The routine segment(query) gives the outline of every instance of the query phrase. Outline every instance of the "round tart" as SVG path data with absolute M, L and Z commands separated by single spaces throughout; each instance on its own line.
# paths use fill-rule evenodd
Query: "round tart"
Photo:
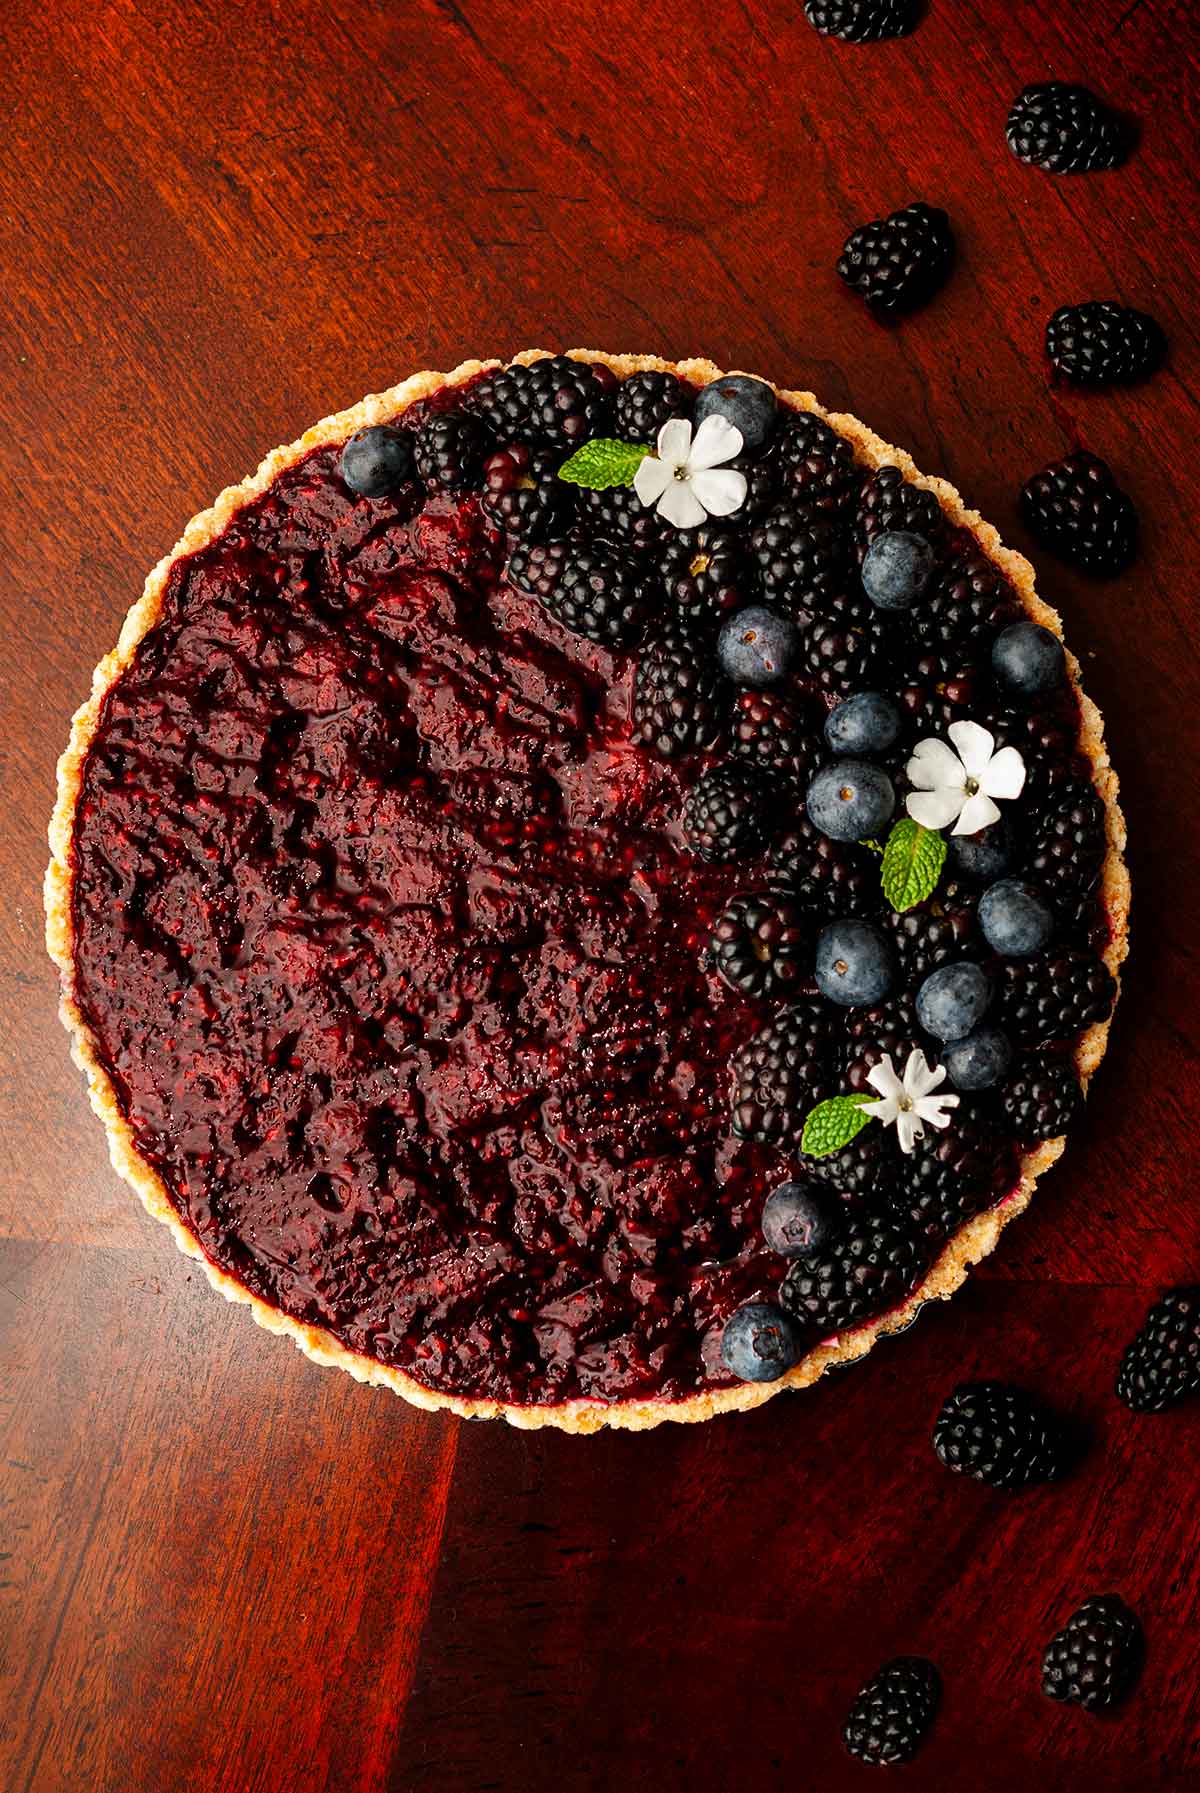
M 46 890 L 49 950 L 62 971 L 64 1018 L 120 1172 L 222 1293 L 315 1358 L 430 1408 L 578 1431 L 707 1418 L 812 1382 L 958 1287 L 1053 1161 L 1103 1050 L 1127 929 L 1124 832 L 1099 720 L 1027 564 L 943 483 L 849 416 L 711 366 L 581 352 L 423 373 L 315 426 L 193 520 L 129 613 L 61 757 Z

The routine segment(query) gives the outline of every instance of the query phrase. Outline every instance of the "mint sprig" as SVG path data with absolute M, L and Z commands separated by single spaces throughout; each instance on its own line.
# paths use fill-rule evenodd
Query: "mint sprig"
M 947 842 L 940 832 L 924 828 L 911 818 L 902 818 L 891 830 L 884 850 L 881 868 L 881 879 L 884 896 L 894 910 L 901 913 L 922 902 L 933 893 L 941 876 L 947 853 Z
M 816 1105 L 806 1117 L 801 1139 L 801 1152 L 814 1157 L 827 1156 L 844 1148 L 860 1133 L 873 1117 L 863 1112 L 862 1104 L 875 1099 L 866 1093 L 829 1098 Z
M 558 477 L 566 482 L 596 490 L 632 485 L 638 466 L 651 453 L 650 447 L 607 438 L 595 438 L 582 445 L 558 471 Z

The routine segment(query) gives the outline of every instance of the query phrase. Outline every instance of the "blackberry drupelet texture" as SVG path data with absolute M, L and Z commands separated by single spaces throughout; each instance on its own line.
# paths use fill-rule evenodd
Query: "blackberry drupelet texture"
M 1040 544 L 1083 572 L 1112 577 L 1127 568 L 1137 554 L 1138 515 L 1130 498 L 1119 488 L 1110 468 L 1099 458 L 1081 449 L 1029 478 L 1021 493 L 1021 512 L 1027 527 Z
M 709 950 L 715 969 L 730 987 L 756 999 L 781 1000 L 795 993 L 806 978 L 812 949 L 812 927 L 809 918 L 785 897 L 768 892 L 738 895 L 728 904 L 713 927 Z
M 855 461 L 852 445 L 813 412 L 792 412 L 779 427 L 771 454 L 784 473 L 790 500 L 821 519 L 837 522 L 853 511 L 865 474 Z
M 919 0 L 805 0 L 805 14 L 809 21 L 821 34 L 835 37 L 851 43 L 866 43 L 906 35 L 914 29 L 918 18 Z
M 1108 300 L 1060 307 L 1047 322 L 1045 342 L 1047 357 L 1059 373 L 1076 384 L 1098 386 L 1130 383 L 1146 377 L 1160 365 L 1166 355 L 1166 340 L 1156 320 L 1144 312 Z
M 1050 1698 L 1075 1704 L 1090 1712 L 1104 1711 L 1125 1697 L 1136 1680 L 1144 1650 L 1144 1637 L 1139 1620 L 1118 1595 L 1110 1594 L 1089 1597 L 1050 1642 L 1042 1661 L 1042 1689 Z
M 1159 1412 L 1200 1391 L 1200 1286 L 1172 1289 L 1151 1307 L 1144 1324 L 1124 1352 L 1116 1380 L 1116 1394 L 1128 1407 L 1139 1413 Z
M 689 846 L 701 858 L 713 863 L 727 863 L 752 858 L 763 852 L 776 826 L 777 806 L 770 784 L 746 762 L 733 759 L 722 762 L 702 775 L 690 791 L 683 808 L 683 827 Z
M 881 1207 L 851 1205 L 844 1228 L 820 1256 L 795 1264 L 779 1289 L 781 1304 L 799 1323 L 822 1337 L 838 1334 L 864 1318 L 877 1315 L 901 1304 L 927 1268 L 929 1257 L 926 1243 L 905 1218 Z
M 740 610 L 754 593 L 754 579 L 749 567 L 744 537 L 731 531 L 706 526 L 696 530 L 667 532 L 662 544 L 659 562 L 667 598 L 691 617 L 716 618 Z
M 672 758 L 715 749 L 724 736 L 729 695 L 706 643 L 697 643 L 680 620 L 667 619 L 643 645 L 636 664 L 632 693 L 632 714 L 635 738 L 661 757 Z
M 1083 948 L 1067 948 L 1033 960 L 1011 960 L 1001 963 L 996 1017 L 1016 1044 L 1035 1047 L 1072 1039 L 1086 1028 L 1109 1018 L 1116 992 L 1115 981 L 1100 957 Z
M 572 631 L 610 648 L 630 647 L 639 632 L 645 608 L 646 594 L 639 571 L 625 557 L 601 543 L 587 549 L 572 540 L 529 546 L 519 543 L 509 558 L 507 577 L 517 588 L 538 599 L 551 617 Z
M 732 1127 L 736 1137 L 785 1148 L 798 1141 L 808 1110 L 831 1093 L 836 1053 L 836 1025 L 826 1004 L 816 997 L 805 997 L 778 1014 L 734 1053 L 731 1069 Z
M 912 309 L 929 299 L 945 281 L 954 257 L 955 241 L 946 212 L 916 201 L 885 218 L 861 226 L 849 235 L 837 265 L 839 275 L 872 309 L 884 314 L 895 314 Z
M 773 776 L 780 784 L 796 792 L 802 792 L 817 767 L 819 748 L 815 732 L 791 698 L 777 691 L 744 689 L 737 692 L 734 699 L 729 737 L 729 753 Z
M 614 409 L 614 429 L 619 440 L 637 443 L 654 443 L 662 426 L 671 419 L 690 415 L 695 396 L 694 391 L 674 374 L 652 370 L 648 370 L 632 375 L 621 383 L 617 393 Z
M 958 1385 L 942 1407 L 933 1430 L 933 1448 L 944 1467 L 1000 1490 L 1014 1490 L 1058 1478 L 1068 1462 L 1067 1441 L 1061 1423 L 1021 1388 L 996 1380 Z
M 1006 125 L 1006 139 L 1013 154 L 1023 162 L 1051 173 L 1080 173 L 1112 168 L 1123 158 L 1125 144 L 1119 121 L 1093 93 L 1081 85 L 1053 81 L 1026 86 L 1018 95 L 1011 108 Z
M 857 532 L 861 553 L 879 533 L 903 531 L 919 535 L 936 545 L 944 534 L 944 523 L 940 505 L 935 494 L 906 480 L 899 468 L 885 465 L 869 476 L 863 485 L 857 513 Z
M 906 1763 L 914 1757 L 932 1725 L 941 1694 L 940 1676 L 932 1663 L 923 1658 L 903 1657 L 887 1662 L 856 1696 L 842 1730 L 845 1746 L 852 1755 L 871 1765 L 893 1765 Z
M 791 501 L 777 506 L 749 534 L 750 558 L 757 571 L 767 604 L 792 617 L 804 617 L 842 587 L 846 576 L 845 544 L 835 526 L 801 504 Z
M 481 484 L 483 461 L 488 445 L 487 435 L 473 415 L 465 412 L 438 413 L 428 418 L 416 432 L 413 445 L 414 458 L 420 479 L 426 487 L 456 494 Z

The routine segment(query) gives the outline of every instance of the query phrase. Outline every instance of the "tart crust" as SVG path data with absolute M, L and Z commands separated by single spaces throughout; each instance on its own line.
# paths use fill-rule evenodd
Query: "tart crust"
M 193 1233 L 176 1211 L 155 1168 L 140 1154 L 92 1035 L 75 1000 L 72 907 L 74 819 L 86 756 L 99 723 L 104 698 L 133 660 L 140 642 L 158 620 L 169 574 L 176 560 L 213 542 L 243 505 L 264 492 L 283 470 L 319 446 L 338 442 L 366 426 L 384 423 L 443 387 L 459 385 L 499 362 L 467 360 L 449 373 L 421 372 L 315 424 L 294 442 L 270 451 L 253 475 L 220 493 L 214 504 L 194 517 L 173 549 L 150 571 L 142 595 L 126 615 L 117 645 L 95 668 L 90 696 L 74 715 L 69 742 L 57 765 L 57 800 L 49 828 L 51 855 L 44 886 L 47 949 L 61 972 L 60 1016 L 72 1039 L 72 1057 L 86 1076 L 91 1104 L 106 1128 L 113 1167 L 137 1193 L 148 1212 L 169 1227 L 179 1250 L 200 1262 L 211 1285 L 229 1301 L 247 1305 L 259 1326 L 290 1338 L 313 1362 L 346 1371 L 361 1382 L 387 1387 L 418 1407 L 449 1410 L 464 1418 L 502 1418 L 520 1428 L 592 1433 L 604 1427 L 645 1430 L 666 1421 L 695 1422 L 759 1406 L 783 1389 L 808 1387 L 828 1369 L 864 1357 L 879 1337 L 907 1328 L 926 1301 L 951 1297 L 971 1268 L 993 1250 L 1005 1225 L 1028 1206 L 1039 1176 L 1061 1156 L 1066 1138 L 1045 1141 L 1022 1157 L 1020 1183 L 1000 1205 L 969 1220 L 946 1244 L 919 1286 L 900 1307 L 823 1341 L 775 1383 L 739 1383 L 680 1400 L 636 1400 L 608 1403 L 577 1398 L 557 1405 L 532 1406 L 463 1397 L 430 1389 L 402 1371 L 350 1350 L 324 1329 L 297 1321 L 253 1294 L 207 1258 Z M 850 413 L 829 413 L 811 393 L 777 389 L 782 400 L 825 418 L 872 468 L 895 465 L 910 480 L 935 494 L 953 524 L 970 532 L 1009 579 L 1029 616 L 1062 637 L 1061 618 L 1035 592 L 1034 569 L 1023 556 L 1003 546 L 995 529 L 969 508 L 949 482 L 920 474 L 906 451 L 888 445 Z M 1105 805 L 1107 846 L 1100 887 L 1112 930 L 1103 960 L 1117 980 L 1127 949 L 1130 883 L 1123 855 L 1127 833 L 1118 799 L 1118 780 L 1105 748 L 1101 713 L 1081 689 L 1079 661 L 1067 650 L 1067 669 L 1081 705 L 1081 749 L 1090 759 L 1093 782 Z M 621 377 L 653 368 L 701 383 L 722 377 L 722 370 L 703 358 L 675 363 L 654 357 L 575 350 L 575 360 L 603 363 Z M 1085 1088 L 1104 1055 L 1110 1021 L 1090 1026 L 1076 1047 L 1077 1068 Z M 542 358 L 548 351 L 529 350 L 513 358 L 523 365 Z

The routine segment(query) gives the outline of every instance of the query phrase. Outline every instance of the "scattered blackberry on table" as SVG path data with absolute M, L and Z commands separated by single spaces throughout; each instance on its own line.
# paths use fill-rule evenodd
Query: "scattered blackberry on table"
M 919 1657 L 900 1657 L 887 1662 L 856 1696 L 842 1730 L 845 1745 L 850 1754 L 871 1765 L 898 1765 L 913 1759 L 932 1724 L 941 1695 L 940 1676 L 932 1663 Z
M 1136 555 L 1138 521 L 1133 502 L 1117 485 L 1111 470 L 1103 460 L 1081 449 L 1030 478 L 1021 492 L 1021 514 L 1032 535 L 1043 546 L 1082 571 L 1102 576 L 1112 576 L 1126 569 Z
M 567 628 L 609 648 L 629 647 L 639 631 L 645 606 L 645 591 L 640 575 L 627 558 L 602 544 L 588 548 L 570 540 L 534 545 L 519 543 L 510 556 L 506 575 L 512 585 L 539 600 L 550 615 Z
M 795 623 L 760 605 L 752 605 L 736 612 L 724 622 L 717 640 L 717 658 L 727 677 L 739 687 L 764 688 L 781 684 L 790 670 L 796 655 L 798 638 Z
M 712 962 L 722 979 L 732 988 L 748 996 L 777 1001 L 795 993 L 808 976 L 812 942 L 812 926 L 806 915 L 785 897 L 773 892 L 740 894 L 731 899 L 713 927 L 709 947 Z
M 1091 890 L 1098 878 L 1107 852 L 1106 818 L 1104 804 L 1089 778 L 1067 780 L 1056 788 L 1046 806 L 1033 818 L 1029 832 L 1025 868 L 1052 897 Z
M 631 487 L 596 489 L 578 488 L 579 519 L 582 531 L 586 536 L 627 552 L 649 554 L 660 550 L 666 528 L 654 509 L 644 505 Z
M 802 615 L 817 607 L 823 595 L 837 593 L 845 578 L 846 559 L 841 532 L 802 505 L 790 501 L 775 507 L 749 534 L 750 561 L 756 566 L 766 603 L 791 616 Z
M 974 942 L 976 933 L 976 910 L 966 890 L 953 884 L 937 893 L 924 904 L 901 913 L 891 912 L 887 919 L 906 981 L 915 988 L 933 972 L 962 954 Z
M 456 493 L 471 489 L 480 483 L 484 456 L 488 445 L 487 435 L 470 411 L 434 413 L 416 431 L 413 441 L 414 458 L 419 476 L 427 488 Z
M 1051 173 L 1079 173 L 1112 168 L 1124 158 L 1124 134 L 1115 115 L 1089 90 L 1081 85 L 1053 81 L 1025 86 L 1014 101 L 1007 120 L 1006 137 L 1010 150 L 1022 162 Z
M 1137 1413 L 1159 1412 L 1200 1391 L 1200 1286 L 1173 1288 L 1151 1307 L 1144 1323 L 1123 1354 L 1116 1381 L 1116 1394 L 1123 1403 Z
M 838 521 L 854 509 L 865 474 L 855 461 L 852 445 L 813 412 L 789 412 L 778 430 L 772 449 L 773 458 L 784 472 L 790 500 L 826 521 Z
M 763 851 L 773 834 L 777 817 L 777 800 L 767 781 L 743 760 L 729 759 L 706 771 L 688 793 L 683 810 L 683 829 L 689 845 L 698 856 L 712 863 L 728 863 L 755 857 Z
M 989 645 L 995 632 L 1020 621 L 1024 613 L 1014 591 L 992 560 L 972 542 L 953 548 L 934 575 L 921 600 L 911 612 L 910 625 L 918 640 L 940 652 L 954 646 Z
M 556 477 L 561 457 L 552 450 L 516 443 L 490 456 L 484 463 L 481 507 L 486 517 L 497 527 L 526 540 L 539 540 L 564 530 L 572 518 L 574 491 Z
M 994 1205 L 1017 1184 L 1018 1162 L 1015 1144 L 964 1099 L 952 1114 L 950 1126 L 919 1141 L 913 1154 L 900 1160 L 892 1201 L 934 1249 L 952 1235 L 972 1216 Z
M 1101 959 L 1084 949 L 1067 948 L 1033 960 L 1011 960 L 1001 963 L 997 1020 L 1006 1028 L 1014 1042 L 1031 1047 L 1069 1040 L 1091 1025 L 1108 1019 L 1117 990 L 1113 977 Z
M 953 261 L 955 241 L 946 212 L 916 201 L 885 218 L 861 226 L 848 236 L 836 268 L 843 281 L 861 296 L 873 310 L 889 316 L 912 309 L 929 299 L 945 281 Z
M 1160 365 L 1166 354 L 1166 338 L 1155 319 L 1143 312 L 1108 300 L 1061 307 L 1048 320 L 1045 337 L 1046 354 L 1057 371 L 1076 384 L 1098 386 L 1129 383 L 1146 377 Z
M 902 36 L 912 31 L 917 23 L 919 0 L 805 0 L 805 15 L 819 33 L 853 43 L 864 43 Z
M 743 608 L 755 587 L 747 566 L 744 539 L 731 531 L 705 527 L 689 531 L 667 530 L 659 560 L 666 596 L 689 615 L 714 618 Z
M 721 1341 L 721 1359 L 726 1368 L 743 1381 L 761 1382 L 778 1380 L 799 1359 L 800 1347 L 792 1322 L 779 1308 L 767 1303 L 747 1303 L 732 1314 L 724 1326 Z
M 694 418 L 697 427 L 710 416 L 719 416 L 739 430 L 745 451 L 752 454 L 763 448 L 775 430 L 779 407 L 774 389 L 766 382 L 749 375 L 731 373 L 719 377 L 702 388 L 695 401 Z
M 565 356 L 549 356 L 526 366 L 487 371 L 467 394 L 467 403 L 501 441 L 538 439 L 564 449 L 564 456 L 587 440 L 608 433 L 614 377 L 607 368 L 580 362 Z
M 812 1183 L 789 1182 L 778 1186 L 769 1194 L 764 1205 L 761 1224 L 764 1241 L 769 1249 L 786 1258 L 809 1257 L 825 1249 L 839 1230 L 844 1214 L 844 1204 L 828 1189 Z
M 621 383 L 615 400 L 614 423 L 616 436 L 623 441 L 653 445 L 662 426 L 673 418 L 690 416 L 695 394 L 692 389 L 672 373 L 647 370 L 632 375 Z
M 817 915 L 862 916 L 876 913 L 880 907 L 879 864 L 877 857 L 865 849 L 832 841 L 818 831 L 804 813 L 795 816 L 773 848 L 767 861 L 767 878 L 770 885 L 788 890 L 801 904 Z
M 635 738 L 665 759 L 716 749 L 724 734 L 728 705 L 727 690 L 704 643 L 698 644 L 678 619 L 660 623 L 653 636 L 643 644 L 634 673 L 632 695 L 632 716 Z
M 1144 1637 L 1139 1620 L 1118 1595 L 1093 1595 L 1082 1604 L 1049 1643 L 1042 1662 L 1042 1690 L 1049 1698 L 1076 1704 L 1090 1712 L 1106 1710 L 1125 1696 L 1136 1680 L 1144 1652 Z
M 762 1144 L 789 1146 L 798 1141 L 809 1110 L 833 1092 L 831 1081 L 836 1054 L 835 1023 L 827 1006 L 816 997 L 804 998 L 779 1013 L 735 1052 L 731 1064 L 732 1130 L 737 1137 Z
M 357 495 L 373 498 L 385 496 L 410 480 L 413 475 L 413 438 L 410 432 L 384 425 L 365 428 L 352 435 L 343 446 L 340 458 L 340 471 L 349 489 Z
M 1023 1061 L 1006 1085 L 1001 1100 L 1002 1109 L 1007 1125 L 1018 1139 L 1028 1145 L 1063 1136 L 1083 1110 L 1084 1096 L 1073 1062 L 1069 1059 L 1032 1056 Z
M 899 468 L 885 465 L 867 478 L 862 489 L 857 514 L 856 527 L 862 551 L 881 533 L 902 532 L 917 534 L 935 545 L 939 544 L 945 524 L 940 504 L 935 494 L 906 480 Z
M 844 1228 L 817 1258 L 797 1261 L 779 1289 L 781 1305 L 802 1325 L 826 1337 L 841 1332 L 865 1318 L 872 1317 L 900 1304 L 917 1283 L 929 1263 L 925 1242 L 904 1218 L 888 1210 L 852 1205 L 847 1210 Z
M 1060 1423 L 1023 1389 L 998 1381 L 959 1384 L 943 1405 L 933 1429 L 933 1447 L 940 1462 L 949 1469 L 1000 1490 L 1013 1490 L 1056 1479 L 1068 1465 L 1066 1438 Z
M 729 752 L 753 765 L 796 792 L 804 789 L 816 768 L 817 745 L 813 731 L 807 728 L 792 699 L 779 691 L 744 689 L 735 694 L 729 738 Z

